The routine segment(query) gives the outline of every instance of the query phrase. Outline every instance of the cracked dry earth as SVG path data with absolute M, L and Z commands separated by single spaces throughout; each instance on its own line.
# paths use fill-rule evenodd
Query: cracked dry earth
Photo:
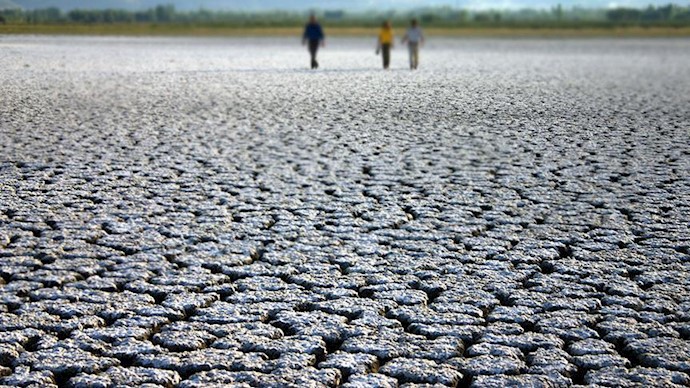
M 690 40 L 431 40 L 422 52 L 422 69 L 407 72 L 403 49 L 394 50 L 393 71 L 381 71 L 370 40 L 333 39 L 321 54 L 322 71 L 307 71 L 308 56 L 295 39 L 210 39 L 0 37 L 0 386 L 153 387 L 260 386 L 264 387 L 569 386 L 686 386 L 690 384 L 690 92 Z

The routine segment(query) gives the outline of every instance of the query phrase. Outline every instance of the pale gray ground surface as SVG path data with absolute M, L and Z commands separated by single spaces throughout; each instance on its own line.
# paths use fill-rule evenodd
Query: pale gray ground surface
M 669 386 L 690 384 L 690 40 L 433 40 L 423 51 L 420 71 L 407 72 L 404 50 L 394 50 L 393 71 L 380 71 L 372 40 L 332 40 L 321 56 L 322 71 L 308 72 L 308 56 L 297 40 L 4 37 L 0 41 L 0 385 L 19 386 L 241 386 L 413 386 L 417 384 L 498 387 L 512 384 L 537 387 L 595 384 L 603 386 Z

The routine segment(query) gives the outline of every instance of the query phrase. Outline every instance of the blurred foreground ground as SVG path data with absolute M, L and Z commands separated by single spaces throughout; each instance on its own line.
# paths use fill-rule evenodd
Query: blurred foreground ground
M 432 39 L 422 51 L 420 71 L 409 72 L 403 47 L 394 49 L 392 71 L 381 71 L 373 39 L 332 39 L 320 54 L 321 71 L 308 71 L 308 55 L 297 38 L 263 39 L 120 38 L 0 36 L 0 377 L 2 386 L 207 386 L 214 383 L 241 386 L 388 386 L 423 384 L 490 386 L 560 386 L 594 384 L 611 387 L 690 385 L 690 40 L 544 40 Z

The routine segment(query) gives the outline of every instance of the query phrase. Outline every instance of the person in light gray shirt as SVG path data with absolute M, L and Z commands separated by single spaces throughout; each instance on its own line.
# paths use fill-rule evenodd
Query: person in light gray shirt
M 407 43 L 408 47 L 409 54 L 410 60 L 410 67 L 413 71 L 418 68 L 419 60 L 419 48 L 424 42 L 424 37 L 421 29 L 418 25 L 417 19 L 411 19 L 411 25 L 402 39 L 403 44 Z

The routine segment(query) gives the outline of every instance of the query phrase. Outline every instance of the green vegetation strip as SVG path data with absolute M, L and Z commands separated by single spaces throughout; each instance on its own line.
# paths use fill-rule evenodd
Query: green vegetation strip
M 212 26 L 177 24 L 137 24 L 42 24 L 38 25 L 24 24 L 14 24 L 0 25 L 0 34 L 35 34 L 80 35 L 174 36 L 300 36 L 302 31 L 301 27 L 251 27 L 247 28 L 227 26 Z M 575 28 L 499 27 L 459 27 L 455 28 L 426 28 L 427 35 L 437 36 L 480 37 L 690 37 L 690 27 L 632 27 L 598 28 L 591 27 Z M 377 29 L 361 27 L 326 27 L 326 31 L 329 36 L 375 36 Z

